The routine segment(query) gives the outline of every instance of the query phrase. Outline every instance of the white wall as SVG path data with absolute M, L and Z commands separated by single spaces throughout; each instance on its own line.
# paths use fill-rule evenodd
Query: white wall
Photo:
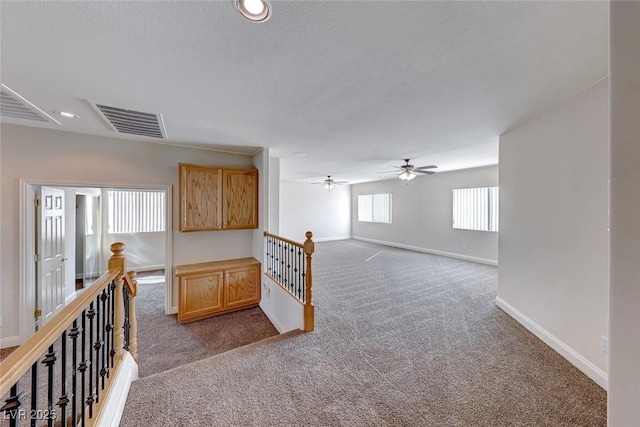
M 304 311 L 303 304 L 298 301 L 279 285 L 269 277 L 264 274 L 262 276 L 263 284 L 260 306 L 271 322 L 281 334 L 298 329 L 304 330 Z
M 70 181 L 91 184 L 101 183 L 131 185 L 173 185 L 173 265 L 252 256 L 252 230 L 184 233 L 178 231 L 178 162 L 245 168 L 252 168 L 252 157 L 246 156 L 136 141 L 124 140 L 12 125 L 2 124 L 0 135 L 2 142 L 0 155 L 1 173 L 0 197 L 3 201 L 0 217 L 0 226 L 2 230 L 0 267 L 1 275 L 0 289 L 2 296 L 0 308 L 3 318 L 2 337 L 18 336 L 19 332 L 18 310 L 20 300 L 19 285 L 19 179 Z M 177 283 L 174 279 L 173 305 L 177 305 Z
M 280 218 L 279 227 L 281 236 L 296 241 L 303 242 L 307 231 L 313 232 L 313 241 L 348 239 L 351 235 L 350 221 L 351 213 L 350 199 L 351 195 L 351 185 L 336 185 L 334 189 L 329 192 L 321 185 L 316 185 L 305 183 L 282 181 L 280 185 Z
M 640 2 L 611 1 L 610 6 L 611 55 L 610 59 L 611 87 L 611 196 L 610 310 L 609 397 L 608 417 L 610 427 L 624 427 L 638 424 L 640 417 L 640 407 L 638 400 L 640 393 L 640 267 L 640 27 Z
M 507 132 L 500 137 L 500 228 L 499 244 L 500 256 L 498 303 L 522 323 L 602 385 L 606 386 L 607 354 L 601 350 L 601 336 L 608 336 L 608 193 L 609 163 L 608 83 L 605 79 L 550 110 Z
M 407 184 L 399 179 L 393 179 L 354 185 L 352 189 L 352 237 L 412 249 L 496 265 L 498 260 L 498 233 L 452 229 L 453 206 L 452 189 L 457 188 L 492 186 L 498 185 L 498 166 L 485 167 L 439 173 L 428 176 L 419 176 Z M 392 224 L 359 222 L 357 203 L 359 194 L 392 193 Z

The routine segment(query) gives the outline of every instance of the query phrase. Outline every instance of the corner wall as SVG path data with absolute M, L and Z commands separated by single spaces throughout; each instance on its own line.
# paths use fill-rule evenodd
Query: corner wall
M 473 261 L 497 266 L 498 259 L 498 233 L 452 229 L 453 209 L 452 188 L 494 186 L 498 185 L 498 166 L 485 167 L 439 173 L 428 176 L 419 176 L 407 184 L 399 179 L 393 179 L 352 185 L 352 233 L 354 238 Z M 392 224 L 387 224 L 358 222 L 358 195 L 374 194 L 377 193 L 392 193 Z
M 500 262 L 497 304 L 602 386 L 606 388 L 607 376 L 607 354 L 601 350 L 601 336 L 608 336 L 608 224 L 609 133 L 608 80 L 603 80 L 550 110 L 507 132 L 500 137 L 500 227 L 499 240 Z
M 638 424 L 640 417 L 640 406 L 638 402 L 640 391 L 640 297 L 640 66 L 640 2 L 611 1 L 610 6 L 610 26 L 611 122 L 611 261 L 610 322 L 609 395 L 608 419 L 610 427 L 624 427 Z

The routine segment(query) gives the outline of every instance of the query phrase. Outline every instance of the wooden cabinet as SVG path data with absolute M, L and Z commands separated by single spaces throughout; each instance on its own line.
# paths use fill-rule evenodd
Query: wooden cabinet
M 234 169 L 186 164 L 179 164 L 180 220 L 180 231 L 196 231 L 238 229 L 250 229 L 258 227 L 258 175 L 257 170 Z
M 176 266 L 176 274 L 179 284 L 178 322 L 184 323 L 240 309 L 259 305 L 261 294 L 261 263 L 254 258 L 243 258 L 230 260 Z

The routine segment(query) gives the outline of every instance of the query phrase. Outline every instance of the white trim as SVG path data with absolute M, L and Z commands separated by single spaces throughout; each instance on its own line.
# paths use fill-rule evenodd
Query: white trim
M 178 312 L 178 306 L 171 306 L 168 313 L 167 313 L 168 315 L 177 314 Z
M 3 338 L 0 338 L 0 349 L 8 348 L 18 346 L 22 344 L 22 341 L 20 335 L 16 335 L 16 336 L 7 337 Z
M 498 261 L 494 260 L 447 252 L 413 246 L 383 241 L 361 237 L 353 236 L 352 239 L 389 246 L 425 253 L 463 260 L 483 264 L 494 266 L 498 266 Z
M 544 342 L 599 385 L 607 391 L 608 386 L 608 374 L 604 372 L 560 340 L 506 302 L 499 297 L 496 297 L 496 305 Z
M 75 299 L 77 294 L 77 291 L 75 291 L 66 296 L 65 301 L 65 305 L 68 305 L 71 301 Z
M 166 185 L 98 182 L 88 182 L 42 179 L 20 179 L 19 201 L 20 211 L 19 215 L 20 237 L 20 258 L 19 262 L 20 268 L 19 284 L 20 288 L 20 330 L 21 344 L 34 334 L 35 326 L 33 315 L 35 308 L 35 268 L 30 268 L 35 255 L 35 228 L 31 225 L 35 224 L 35 208 L 33 202 L 35 198 L 34 186 L 80 187 L 84 188 L 160 190 L 165 192 L 166 225 L 165 234 L 165 266 L 172 266 L 172 240 L 173 236 L 172 221 L 172 202 L 173 190 L 172 185 Z M 174 313 L 173 290 L 173 273 L 171 268 L 165 268 L 165 313 L 170 314 Z
M 313 238 L 313 241 L 316 242 L 339 241 L 337 240 L 347 240 L 351 239 L 351 236 L 338 236 L 336 237 L 319 238 L 317 239 Z
M 123 359 L 118 365 L 113 378 L 113 382 L 96 418 L 94 425 L 98 427 L 116 427 L 119 425 L 127 398 L 130 388 L 132 382 L 138 379 L 138 366 L 129 352 L 125 352 Z

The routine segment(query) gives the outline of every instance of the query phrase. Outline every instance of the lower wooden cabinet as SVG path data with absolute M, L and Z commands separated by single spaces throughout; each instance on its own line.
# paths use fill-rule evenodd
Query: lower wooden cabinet
M 261 294 L 261 263 L 254 258 L 236 259 L 194 264 L 181 265 L 176 267 L 176 275 L 179 281 L 178 322 L 185 323 L 240 309 L 259 305 Z

